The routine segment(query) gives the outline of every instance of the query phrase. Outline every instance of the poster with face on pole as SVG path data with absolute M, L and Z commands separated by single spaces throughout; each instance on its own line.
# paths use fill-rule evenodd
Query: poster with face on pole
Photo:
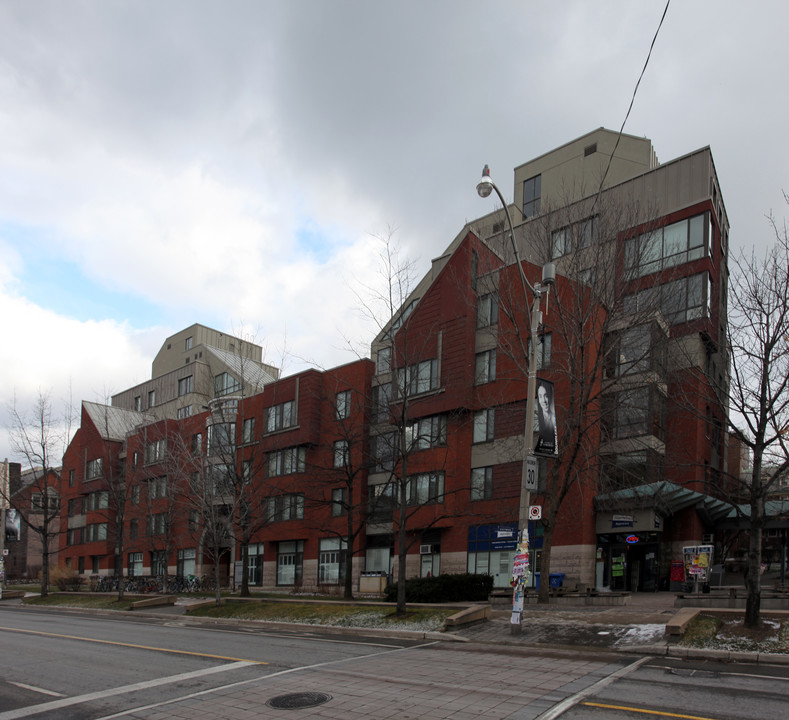
M 537 441 L 533 453 L 545 456 L 556 456 L 558 452 L 557 433 L 557 423 L 553 382 L 538 378 L 536 386 L 536 395 L 534 428 L 538 435 Z

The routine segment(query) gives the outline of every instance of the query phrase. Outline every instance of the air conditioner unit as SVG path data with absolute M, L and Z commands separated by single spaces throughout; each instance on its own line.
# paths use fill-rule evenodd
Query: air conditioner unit
M 420 545 L 420 554 L 431 554 L 434 552 L 434 548 L 435 546 L 431 544 L 424 544 Z
M 714 544 L 714 534 L 710 533 L 708 534 L 703 534 L 702 539 L 702 544 L 706 545 L 710 545 Z

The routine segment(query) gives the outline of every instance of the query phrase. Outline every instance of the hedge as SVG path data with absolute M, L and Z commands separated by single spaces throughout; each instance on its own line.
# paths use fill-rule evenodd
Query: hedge
M 493 587 L 493 576 L 484 574 L 446 574 L 423 578 L 412 578 L 406 580 L 406 602 L 419 603 L 468 602 L 484 602 L 488 600 Z M 396 602 L 398 583 L 387 585 L 385 592 L 385 600 L 389 602 Z

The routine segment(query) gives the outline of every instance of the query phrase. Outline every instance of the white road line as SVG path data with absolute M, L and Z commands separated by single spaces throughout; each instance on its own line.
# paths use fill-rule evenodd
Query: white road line
M 162 707 L 198 697 L 258 682 L 265 682 L 271 679 L 305 670 L 341 664 L 358 660 L 364 661 L 369 658 L 384 655 L 400 653 L 415 649 L 436 645 L 438 641 L 431 641 L 426 643 L 405 648 L 399 648 L 394 650 L 384 651 L 362 656 L 357 656 L 318 663 L 312 665 L 300 666 L 272 673 L 256 678 L 236 682 L 226 685 L 195 692 L 190 694 L 143 706 L 131 708 L 112 715 L 100 717 L 95 720 L 115 720 L 119 718 L 127 717 L 134 713 Z M 0 720 L 4 720 L 1 714 Z
M 0 720 L 14 720 L 31 716 L 44 712 L 63 708 L 105 698 L 183 681 L 212 674 L 230 671 L 259 664 L 260 663 L 241 661 L 167 677 L 160 678 L 78 696 L 65 698 L 0 713 Z
M 636 670 L 643 664 L 653 658 L 646 656 L 618 670 L 590 686 L 567 698 L 538 716 L 535 720 L 553 720 L 561 716 L 564 712 L 584 698 L 596 692 L 604 687 Z
M 16 686 L 22 689 L 30 690 L 42 694 L 44 694 L 56 697 L 64 697 L 66 696 L 62 693 L 57 692 L 19 682 L 7 681 L 12 685 Z

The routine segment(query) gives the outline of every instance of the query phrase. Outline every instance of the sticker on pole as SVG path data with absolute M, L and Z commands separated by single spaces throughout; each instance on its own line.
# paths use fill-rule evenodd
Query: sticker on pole
M 534 506 L 529 506 L 529 512 L 528 514 L 529 520 L 540 520 L 542 516 L 542 510 L 541 506 L 537 505 L 532 505 Z

